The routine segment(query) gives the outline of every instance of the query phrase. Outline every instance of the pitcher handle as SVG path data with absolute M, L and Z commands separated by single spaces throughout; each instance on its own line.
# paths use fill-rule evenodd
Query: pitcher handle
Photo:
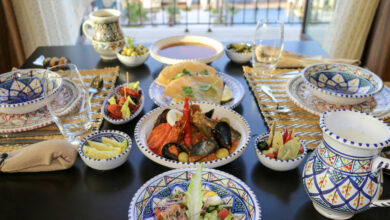
M 380 169 L 390 169 L 390 159 L 385 158 L 381 157 L 378 157 L 374 159 L 372 165 L 372 172 L 376 172 Z M 386 199 L 388 200 L 381 200 L 373 201 L 370 205 L 370 207 L 390 207 L 390 199 Z
M 92 20 L 87 20 L 83 23 L 82 28 L 83 32 L 85 36 L 91 40 L 92 40 L 92 37 L 89 35 L 88 30 L 88 26 L 93 26 L 93 24 L 94 24 Z

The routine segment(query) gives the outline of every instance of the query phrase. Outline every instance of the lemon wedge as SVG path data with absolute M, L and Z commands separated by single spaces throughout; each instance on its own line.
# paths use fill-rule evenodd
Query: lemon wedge
M 223 91 L 221 100 L 222 102 L 226 102 L 232 100 L 233 98 L 233 94 L 229 86 L 227 85 L 225 85 Z
M 114 157 L 120 154 L 121 153 L 121 149 L 119 148 L 114 148 L 114 150 L 108 151 L 103 150 L 99 150 L 95 148 L 87 146 L 84 146 L 83 150 L 85 155 L 91 158 L 100 159 L 105 159 Z
M 105 151 L 112 151 L 117 149 L 117 148 L 107 144 L 93 141 L 87 140 L 88 146 L 94 148 L 98 150 Z
M 116 142 L 118 141 L 109 138 L 103 137 L 102 138 L 102 143 L 107 145 L 111 145 L 112 147 L 116 147 L 121 149 L 123 153 L 123 150 L 124 152 L 127 147 L 127 143 L 128 144 L 126 139 L 125 139 L 121 142 Z

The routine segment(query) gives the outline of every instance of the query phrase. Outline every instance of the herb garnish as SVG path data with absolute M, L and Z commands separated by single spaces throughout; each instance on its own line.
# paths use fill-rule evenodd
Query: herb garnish
M 182 93 L 184 96 L 188 96 L 193 97 L 193 91 L 191 86 L 183 86 L 182 89 Z

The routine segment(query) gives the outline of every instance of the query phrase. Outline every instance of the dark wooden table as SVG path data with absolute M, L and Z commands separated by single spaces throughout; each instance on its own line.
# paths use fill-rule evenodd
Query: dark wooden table
M 151 161 L 141 153 L 133 140 L 133 148 L 127 162 L 119 168 L 104 172 L 94 170 L 88 167 L 78 158 L 74 167 L 68 170 L 55 172 L 42 173 L 0 174 L 0 219 L 127 219 L 129 205 L 133 195 L 147 180 L 169 169 Z M 263 219 L 325 219 L 315 211 L 309 198 L 304 191 L 301 180 L 302 163 L 299 168 L 288 172 L 278 172 L 270 170 L 260 164 L 253 149 L 253 137 L 266 131 L 265 125 L 254 98 L 244 77 L 241 66 L 234 64 L 225 56 L 212 63 L 213 67 L 238 79 L 244 86 L 246 93 L 244 100 L 235 110 L 246 118 L 250 125 L 253 135 L 249 146 L 245 153 L 235 161 L 218 169 L 228 172 L 244 181 L 255 193 L 260 202 Z M 119 61 L 105 62 L 100 59 L 91 46 L 81 46 L 39 47 L 26 61 L 22 68 L 36 67 L 31 63 L 41 54 L 51 57 L 56 56 L 66 56 L 81 69 L 87 69 L 108 67 L 120 65 L 121 69 L 118 83 L 125 81 L 125 72 L 129 71 L 132 80 L 140 80 L 142 88 L 146 91 L 151 83 L 157 76 L 162 68 L 162 64 L 151 58 L 142 66 L 135 68 L 128 68 L 120 64 Z M 325 55 L 324 51 L 314 42 L 308 41 L 304 42 L 286 42 L 285 50 L 311 55 Z M 147 94 L 145 100 L 145 106 L 142 113 L 130 123 L 116 127 L 104 121 L 102 129 L 115 129 L 123 131 L 133 136 L 135 125 L 142 115 L 156 107 Z M 356 215 L 354 219 L 390 219 L 390 209 L 382 208 L 374 208 L 366 212 Z M 384 198 L 390 198 L 390 176 L 385 176 L 385 185 Z

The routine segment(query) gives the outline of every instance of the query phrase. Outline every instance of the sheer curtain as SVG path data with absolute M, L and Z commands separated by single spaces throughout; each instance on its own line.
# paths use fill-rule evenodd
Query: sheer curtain
M 379 0 L 337 0 L 336 7 L 329 27 L 322 46 L 327 53 L 332 57 L 355 59 L 361 59 L 361 58 L 366 41 L 373 19 L 375 15 Z
M 18 0 L 12 2 L 25 53 L 27 58 L 38 46 L 53 45 L 68 45 L 75 44 L 78 37 L 81 23 L 85 12 L 92 0 Z

